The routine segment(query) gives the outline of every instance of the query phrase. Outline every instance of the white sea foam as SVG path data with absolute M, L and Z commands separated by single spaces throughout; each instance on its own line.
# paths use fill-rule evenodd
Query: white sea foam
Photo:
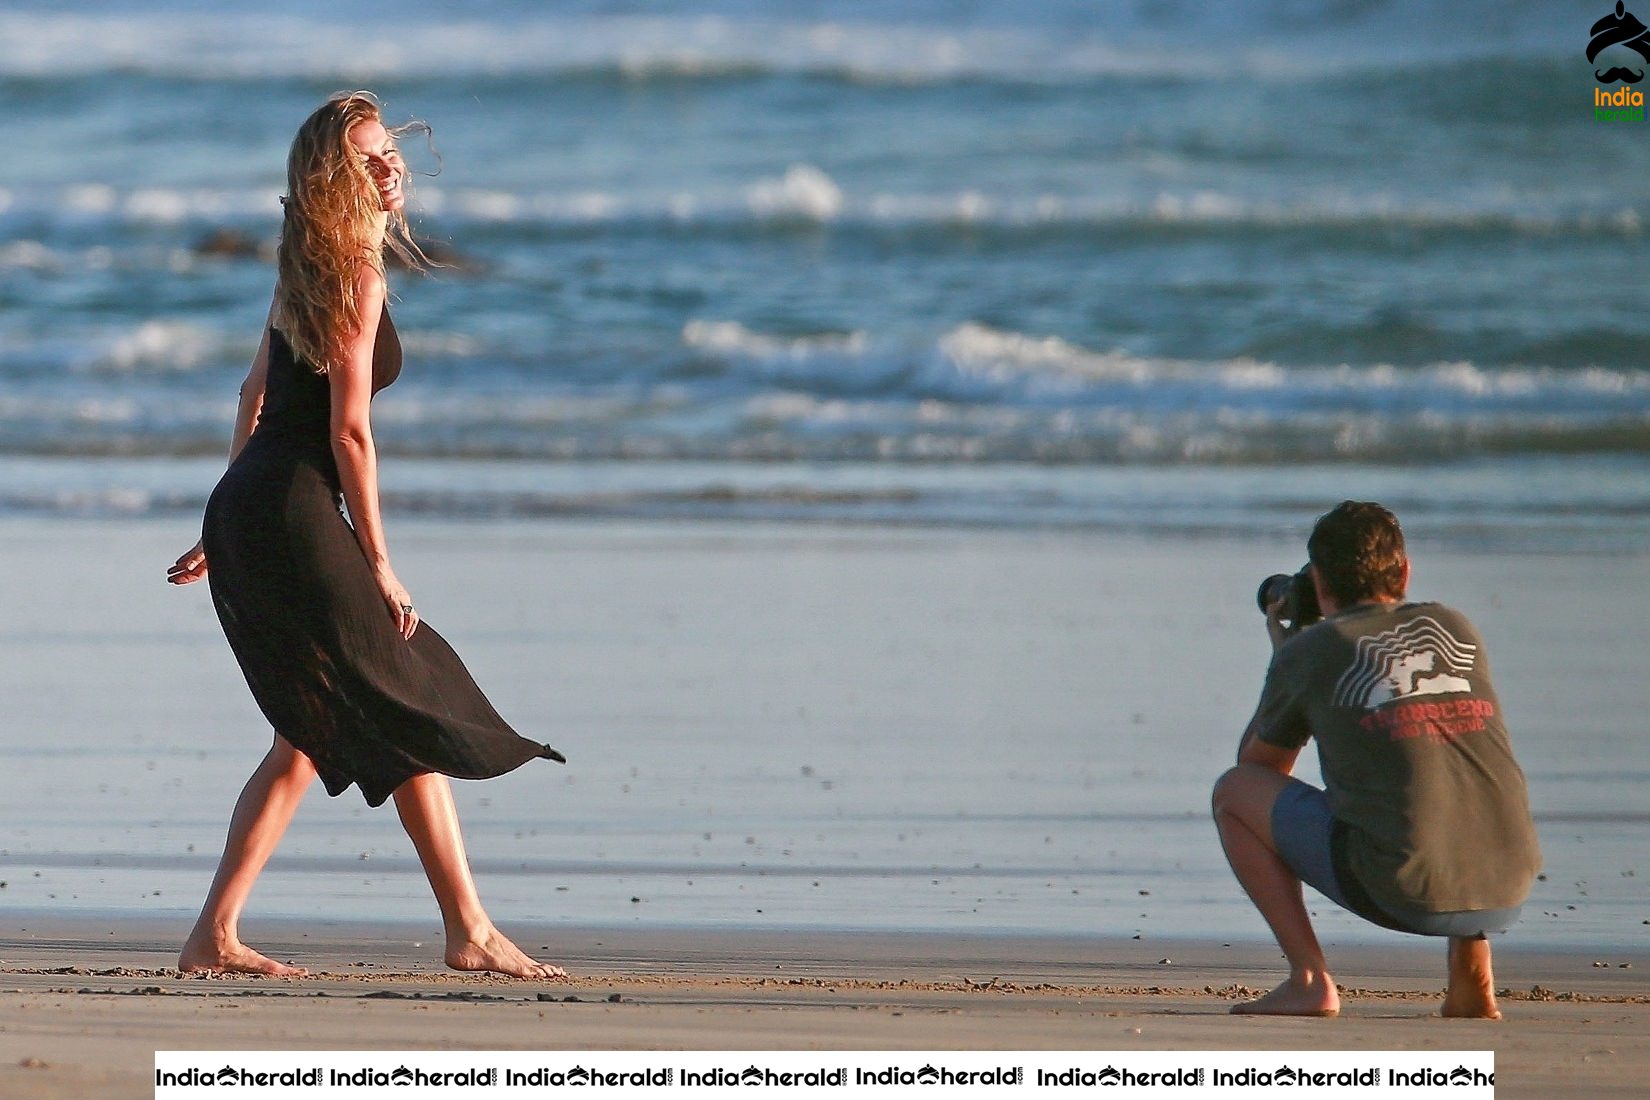
M 414 357 L 427 356 L 439 356 L 459 358 L 475 358 L 486 350 L 484 342 L 469 334 L 453 331 L 419 330 L 400 329 L 399 336 L 401 346 L 406 355 Z
M 151 320 L 108 340 L 95 360 L 95 366 L 122 371 L 147 370 L 189 371 L 219 357 L 225 350 L 220 335 L 197 325 L 172 320 Z
M 680 337 L 684 345 L 714 353 L 762 359 L 798 362 L 825 355 L 834 357 L 863 355 L 867 347 L 867 338 L 864 332 L 813 334 L 798 336 L 778 336 L 756 332 L 737 322 L 696 320 L 686 323 Z
M 748 198 L 750 209 L 759 217 L 797 217 L 814 221 L 828 221 L 840 214 L 843 208 L 844 198 L 842 190 L 828 175 L 812 165 L 800 164 L 791 167 L 781 179 L 760 181 L 749 189 Z
M 454 208 L 463 214 L 480 221 L 511 222 L 519 220 L 524 210 L 529 208 L 530 202 L 521 196 L 497 190 L 468 190 L 452 195 Z
M 131 398 L 102 398 L 82 397 L 72 402 L 72 417 L 78 423 L 105 425 L 126 424 L 138 420 L 142 412 L 141 402 Z
M 580 190 L 548 191 L 421 186 L 410 212 L 452 221 L 537 226 L 668 223 L 716 226 L 799 220 L 849 227 L 942 228 L 955 225 L 1006 230 L 1137 231 L 1157 225 L 1266 230 L 1343 230 L 1391 228 L 1430 231 L 1502 232 L 1543 237 L 1559 234 L 1637 237 L 1644 219 L 1635 205 L 1558 208 L 1550 196 L 1506 192 L 1454 202 L 1401 201 L 1386 192 L 1325 194 L 1289 201 L 1213 191 L 1162 192 L 1140 196 L 1118 194 L 990 193 L 974 189 L 937 193 L 856 192 L 814 164 L 798 163 L 775 175 L 760 176 L 742 187 L 669 192 Z M 5 197 L 13 211 L 38 215 L 100 216 L 128 222 L 217 223 L 255 218 L 274 224 L 279 212 L 280 186 L 121 189 L 88 181 L 46 191 L 16 188 Z
M 178 222 L 190 219 L 218 220 L 259 214 L 272 217 L 279 208 L 279 190 L 274 188 L 230 189 L 197 188 L 191 189 L 145 188 L 131 193 L 124 198 L 122 208 L 130 218 L 141 221 Z
M 30 240 L 17 240 L 0 244 L 0 270 L 31 270 L 43 272 L 61 271 L 65 265 L 58 254 L 38 241 Z
M 62 205 L 69 210 L 79 213 L 98 214 L 105 214 L 115 209 L 119 201 L 119 196 L 116 190 L 107 184 L 95 183 L 83 183 L 69 185 L 64 191 L 62 197 Z
M 939 351 L 964 374 L 989 376 L 1004 379 L 1040 372 L 1099 380 L 1117 380 L 1137 383 L 1148 381 L 1161 370 L 1161 365 L 1117 351 L 1093 352 L 1054 336 L 1038 337 L 1016 332 L 1004 331 L 970 322 L 953 329 L 942 336 L 938 343 Z
M 1447 362 L 1421 366 L 1287 365 L 1241 357 L 1209 361 L 1138 355 L 1121 349 L 1094 350 L 1056 336 L 1021 333 L 969 322 L 945 331 L 927 351 L 873 338 L 866 333 L 784 336 L 756 332 L 736 322 L 697 320 L 683 327 L 683 345 L 731 360 L 750 379 L 815 385 L 827 391 L 873 392 L 918 403 L 919 418 L 935 419 L 936 402 L 985 401 L 1002 408 L 1063 402 L 1105 407 L 1137 405 L 1142 416 L 1156 409 L 1208 407 L 1210 416 L 1267 421 L 1299 416 L 1327 401 L 1375 418 L 1436 411 L 1450 418 L 1478 415 L 1527 417 L 1537 409 L 1561 408 L 1568 414 L 1616 415 L 1650 413 L 1650 372 L 1601 368 L 1576 371 L 1542 367 L 1504 367 L 1491 370 L 1470 362 Z

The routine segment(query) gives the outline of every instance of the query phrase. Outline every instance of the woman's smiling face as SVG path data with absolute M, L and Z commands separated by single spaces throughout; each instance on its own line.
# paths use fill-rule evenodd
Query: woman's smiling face
M 347 136 L 350 143 L 362 158 L 380 193 L 383 210 L 391 212 L 401 210 L 405 203 L 403 188 L 405 166 L 392 138 L 378 120 L 368 120 L 359 123 L 350 129 Z

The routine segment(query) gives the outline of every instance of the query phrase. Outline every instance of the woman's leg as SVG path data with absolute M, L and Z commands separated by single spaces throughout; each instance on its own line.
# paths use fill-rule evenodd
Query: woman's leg
M 255 882 L 286 829 L 298 805 L 316 773 L 310 759 L 277 734 L 272 748 L 248 781 L 236 803 L 220 863 L 200 915 L 179 956 L 180 971 L 218 970 L 266 974 L 276 976 L 303 976 L 306 970 L 281 964 L 243 945 L 238 938 L 238 921 Z
M 413 842 L 440 907 L 446 935 L 445 963 L 456 970 L 492 971 L 516 977 L 532 979 L 567 977 L 561 968 L 532 960 L 494 927 L 481 905 L 467 859 L 448 777 L 437 773 L 427 773 L 411 778 L 394 791 L 395 803 L 405 830 Z

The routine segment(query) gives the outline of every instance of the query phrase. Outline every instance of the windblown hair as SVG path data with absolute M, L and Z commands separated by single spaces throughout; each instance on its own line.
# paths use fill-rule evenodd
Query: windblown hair
M 1347 500 L 1319 518 L 1308 540 L 1308 555 L 1329 593 L 1342 608 L 1370 599 L 1402 599 L 1406 593 L 1404 571 L 1407 560 L 1404 537 L 1396 515 L 1378 503 Z
M 290 148 L 282 234 L 277 253 L 278 283 L 275 320 L 296 355 L 323 373 L 341 361 L 348 337 L 362 325 L 355 283 L 362 262 L 384 272 L 384 249 L 388 247 L 413 270 L 424 270 L 432 265 L 411 236 L 403 211 L 383 211 L 380 191 L 347 136 L 358 123 L 381 120 L 380 106 L 371 92 L 337 92 L 301 125 Z M 392 138 L 414 129 L 429 133 L 426 124 L 414 122 L 390 131 Z M 403 173 L 403 193 L 409 190 Z

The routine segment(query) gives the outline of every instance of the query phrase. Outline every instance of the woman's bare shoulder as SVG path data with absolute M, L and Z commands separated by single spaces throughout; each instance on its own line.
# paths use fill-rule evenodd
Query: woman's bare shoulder
M 382 299 L 387 293 L 387 283 L 382 268 L 368 260 L 361 260 L 356 266 L 355 274 L 356 292 L 364 300 L 369 295 Z

